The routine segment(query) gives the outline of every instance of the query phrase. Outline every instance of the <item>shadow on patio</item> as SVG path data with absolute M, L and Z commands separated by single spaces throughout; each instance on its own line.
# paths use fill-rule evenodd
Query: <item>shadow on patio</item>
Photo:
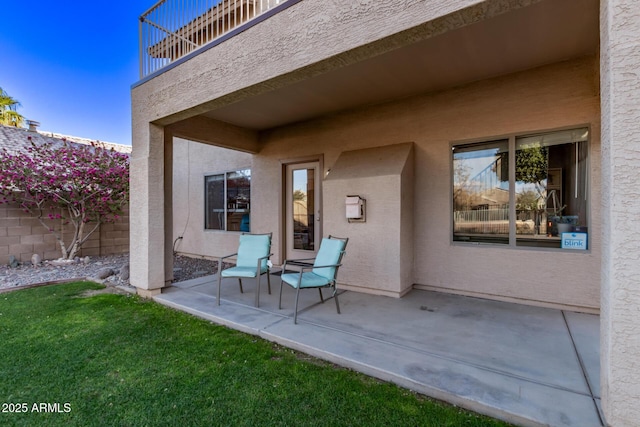
M 215 297 L 216 281 L 213 275 L 175 284 L 154 298 L 157 302 L 283 345 L 474 411 L 521 425 L 578 426 L 582 427 L 601 426 L 599 367 L 599 316 L 416 290 L 399 299 L 348 292 L 339 294 L 342 315 L 338 315 L 333 301 L 320 302 L 318 292 L 313 290 L 300 292 L 298 326 L 293 323 L 294 291 L 286 285 L 283 290 L 283 310 L 278 310 L 279 276 L 271 276 L 272 294 L 268 295 L 263 277 L 260 308 L 254 308 L 255 281 L 243 280 L 245 294 L 240 294 L 236 279 L 223 280 L 221 305 L 217 307 Z

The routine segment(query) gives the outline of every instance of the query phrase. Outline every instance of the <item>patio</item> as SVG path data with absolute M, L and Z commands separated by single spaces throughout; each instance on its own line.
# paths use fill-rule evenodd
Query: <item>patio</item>
M 268 296 L 263 278 L 260 308 L 254 307 L 255 281 L 243 280 L 244 294 L 240 294 L 236 279 L 223 280 L 221 306 L 216 306 L 216 276 L 207 276 L 175 284 L 153 299 L 157 302 L 283 345 L 471 410 L 520 425 L 537 425 L 595 427 L 603 425 L 600 405 L 599 316 L 418 290 L 399 299 L 348 292 L 339 293 L 341 315 L 336 314 L 335 302 L 326 299 L 322 304 L 315 290 L 301 291 L 297 326 L 293 322 L 294 291 L 286 285 L 283 290 L 283 310 L 278 309 L 279 276 L 271 275 L 272 294 Z

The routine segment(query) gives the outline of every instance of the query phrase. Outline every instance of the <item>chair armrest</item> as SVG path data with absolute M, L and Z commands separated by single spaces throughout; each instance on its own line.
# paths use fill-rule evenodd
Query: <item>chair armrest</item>
M 293 265 L 300 265 L 305 266 L 310 264 L 314 264 L 312 262 L 308 262 L 306 261 L 311 261 L 315 259 L 316 258 L 305 258 L 305 259 L 285 260 L 285 262 L 286 262 Z
M 342 265 L 343 264 L 332 264 L 330 265 L 323 265 L 315 266 L 314 264 L 313 268 L 321 268 L 338 267 Z
M 266 259 L 268 260 L 273 254 L 271 253 L 263 257 L 261 257 L 257 259 L 257 271 L 259 275 L 260 273 L 262 261 Z M 268 262 L 267 265 L 267 271 L 270 271 L 270 268 Z
M 223 260 L 225 260 L 227 258 L 234 257 L 232 256 L 237 256 L 237 253 L 233 253 L 235 254 L 225 255 L 227 256 L 218 257 L 219 261 L 218 272 L 221 272 L 223 269 Z
M 343 264 L 334 264 L 330 265 L 326 265 L 316 266 L 314 265 L 306 267 L 302 267 L 301 271 L 308 270 L 312 270 L 318 268 L 323 268 L 338 267 L 342 265 Z
M 315 260 L 315 257 L 310 257 L 312 258 L 306 258 L 288 259 L 284 261 L 286 262 L 295 262 L 302 261 Z
M 259 261 L 265 259 L 269 259 L 273 254 L 271 253 L 266 256 L 258 258 Z
M 220 257 L 217 257 L 221 260 L 231 257 L 239 255 L 237 254 L 239 253 L 234 253 L 232 254 Z
M 305 267 L 313 263 L 305 262 L 302 261 L 308 261 L 315 260 L 315 258 L 302 258 L 300 259 L 293 259 L 287 260 L 285 259 L 283 265 L 282 263 L 282 268 L 283 272 L 286 268 L 287 263 L 288 264 L 293 265 Z

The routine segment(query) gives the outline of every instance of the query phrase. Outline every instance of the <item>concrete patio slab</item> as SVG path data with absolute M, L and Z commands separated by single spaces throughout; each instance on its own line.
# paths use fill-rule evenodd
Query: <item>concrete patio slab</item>
M 245 293 L 241 294 L 235 280 L 223 281 L 220 307 L 216 303 L 216 277 L 209 276 L 177 284 L 154 298 L 158 302 L 232 328 L 246 332 L 332 362 L 466 408 L 520 425 L 536 425 L 595 427 L 602 426 L 599 404 L 598 316 L 415 290 L 400 299 L 345 292 L 338 294 L 342 313 L 338 316 L 334 302 L 329 298 L 323 305 L 316 290 L 305 290 L 300 293 L 298 324 L 293 323 L 294 291 L 286 285 L 283 290 L 283 310 L 278 309 L 279 277 L 272 277 L 272 295 L 267 293 L 265 280 L 262 285 L 260 308 L 254 307 L 255 281 L 243 281 Z
M 415 291 L 400 300 L 347 292 L 341 299 L 343 315 L 337 317 L 330 307 L 318 307 L 298 317 L 311 322 L 413 348 L 426 353 L 454 358 L 460 362 L 483 366 L 505 374 L 536 381 L 553 387 L 564 388 L 589 395 L 589 389 L 585 380 L 561 312 L 557 310 L 509 304 L 481 299 L 457 296 L 440 293 Z
M 600 398 L 600 368 L 599 345 L 599 317 L 587 314 L 571 312 L 564 312 L 564 314 L 579 356 L 586 372 L 586 378 L 595 397 Z

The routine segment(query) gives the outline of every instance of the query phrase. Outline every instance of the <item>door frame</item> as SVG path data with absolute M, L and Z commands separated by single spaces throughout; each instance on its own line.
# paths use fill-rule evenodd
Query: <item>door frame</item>
M 319 170 L 318 191 L 318 201 L 319 205 L 320 219 L 317 223 L 319 240 L 323 238 L 323 197 L 322 184 L 325 176 L 323 154 L 280 160 L 281 170 L 280 213 L 279 211 L 280 225 L 280 240 L 282 243 L 280 246 L 280 258 L 283 263 L 286 258 L 287 250 L 287 167 L 293 165 L 306 163 L 317 162 Z M 320 241 L 316 242 L 316 254 L 319 247 Z

